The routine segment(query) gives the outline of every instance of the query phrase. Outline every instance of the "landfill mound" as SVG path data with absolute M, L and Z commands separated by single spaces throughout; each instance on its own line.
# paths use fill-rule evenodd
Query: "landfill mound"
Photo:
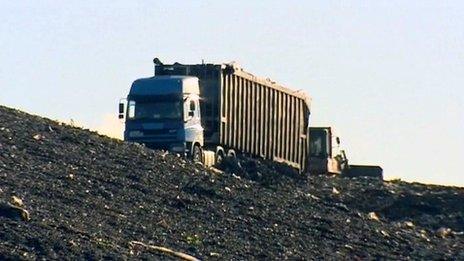
M 227 172 L 206 169 L 178 156 L 109 138 L 90 131 L 66 125 L 4 107 L 0 107 L 0 259 L 35 259 L 40 258 L 72 259 L 133 258 L 162 259 L 184 254 L 204 260 L 293 259 L 345 258 L 360 259 L 384 258 L 401 259 L 408 257 L 416 259 L 464 259 L 463 217 L 464 213 L 464 192 L 462 188 L 412 184 L 399 181 L 388 182 L 367 178 L 348 179 L 324 176 L 308 178 L 297 176 L 267 162 L 251 159 L 230 164 L 224 168 Z

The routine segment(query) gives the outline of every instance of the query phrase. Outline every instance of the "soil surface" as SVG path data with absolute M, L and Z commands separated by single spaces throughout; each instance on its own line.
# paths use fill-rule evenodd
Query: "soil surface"
M 150 245 L 160 246 L 191 255 L 202 260 L 220 260 L 343 259 L 464 259 L 464 188 L 427 185 L 399 181 L 385 182 L 371 178 L 301 177 L 282 166 L 257 160 L 246 159 L 225 162 L 223 173 L 206 169 L 178 156 L 161 151 L 152 151 L 140 145 L 126 143 L 91 132 L 0 106 L 0 259 L 99 259 L 103 258 L 120 259 L 136 258 L 157 259 L 173 259 L 165 254 L 132 244 L 134 240 Z

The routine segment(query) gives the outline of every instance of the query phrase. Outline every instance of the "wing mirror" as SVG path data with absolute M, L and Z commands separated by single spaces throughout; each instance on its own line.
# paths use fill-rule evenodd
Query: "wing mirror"
M 119 105 L 119 113 L 118 118 L 120 119 L 124 119 L 125 113 L 125 107 L 126 101 L 125 99 L 121 99 Z

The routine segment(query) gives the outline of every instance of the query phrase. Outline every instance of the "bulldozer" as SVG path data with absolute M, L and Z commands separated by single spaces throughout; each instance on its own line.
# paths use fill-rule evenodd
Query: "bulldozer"
M 350 165 L 345 150 L 342 150 L 340 146 L 340 137 L 333 135 L 333 131 L 332 127 L 310 127 L 309 134 L 310 132 L 310 142 L 309 173 L 312 175 L 340 175 L 344 177 L 356 177 L 365 176 L 383 179 L 383 170 L 380 166 L 372 165 Z

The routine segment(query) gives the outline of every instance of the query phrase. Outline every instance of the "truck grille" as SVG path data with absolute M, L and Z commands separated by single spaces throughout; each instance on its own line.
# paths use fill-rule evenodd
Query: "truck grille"
M 170 134 L 174 136 L 176 136 L 176 130 L 166 129 L 158 129 L 156 130 L 143 130 L 144 135 L 163 135 Z

